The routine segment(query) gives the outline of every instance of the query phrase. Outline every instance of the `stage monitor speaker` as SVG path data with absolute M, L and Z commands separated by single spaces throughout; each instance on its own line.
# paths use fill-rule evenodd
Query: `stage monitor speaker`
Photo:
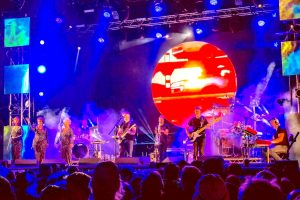
M 119 157 L 121 158 L 116 158 L 116 159 L 115 163 L 118 164 L 139 165 L 150 165 L 150 157 Z
M 183 160 L 184 160 L 184 156 L 174 156 L 170 157 L 166 157 L 162 162 L 163 163 L 177 163 Z
M 99 158 L 80 158 L 78 162 L 80 164 L 78 165 L 87 164 L 97 164 L 101 162 L 101 159 Z
M 35 159 L 16 159 L 15 161 L 15 165 L 37 165 L 37 160 Z

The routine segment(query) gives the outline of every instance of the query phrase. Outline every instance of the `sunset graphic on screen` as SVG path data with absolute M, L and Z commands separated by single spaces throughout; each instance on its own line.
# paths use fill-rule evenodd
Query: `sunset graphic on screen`
M 230 103 L 235 96 L 237 88 L 236 74 L 232 63 L 226 54 L 218 48 L 210 44 L 203 42 L 186 42 L 174 47 L 166 52 L 160 59 L 152 75 L 152 94 L 154 103 L 161 114 L 169 121 L 178 126 L 184 127 L 188 119 L 193 115 L 195 106 L 201 106 L 203 114 L 208 118 L 215 117 L 226 114 L 228 110 Z

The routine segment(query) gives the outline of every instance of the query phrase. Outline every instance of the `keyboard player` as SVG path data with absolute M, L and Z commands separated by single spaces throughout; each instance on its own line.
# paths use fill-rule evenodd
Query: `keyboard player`
M 269 154 L 276 160 L 282 160 L 282 158 L 278 155 L 281 154 L 287 154 L 288 148 L 288 137 L 286 129 L 280 127 L 280 123 L 278 119 L 276 118 L 274 118 L 270 120 L 270 122 L 271 126 L 276 130 L 271 141 L 270 149 Z

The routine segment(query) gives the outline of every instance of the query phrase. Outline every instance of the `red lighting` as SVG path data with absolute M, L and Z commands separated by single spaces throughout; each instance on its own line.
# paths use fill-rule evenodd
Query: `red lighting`
M 230 99 L 234 98 L 237 90 L 237 83 L 235 70 L 233 64 L 225 53 L 218 48 L 210 44 L 203 42 L 186 42 L 174 47 L 166 52 L 159 61 L 152 76 L 152 94 L 154 103 L 161 114 L 169 121 L 178 126 L 184 127 L 188 119 L 193 115 L 195 106 L 201 106 L 203 109 L 202 113 L 207 117 L 214 117 L 224 115 L 229 110 Z

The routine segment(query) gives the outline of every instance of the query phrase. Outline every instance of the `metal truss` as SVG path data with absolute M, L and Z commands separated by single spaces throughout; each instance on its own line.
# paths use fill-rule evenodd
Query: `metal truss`
M 26 124 L 25 120 L 25 116 L 30 118 L 31 116 L 32 105 L 31 104 L 30 93 L 26 93 L 28 94 L 10 94 L 9 97 L 9 104 L 8 108 L 9 112 L 9 123 L 11 126 L 12 119 L 13 117 L 18 116 L 20 117 L 20 121 L 22 125 L 24 121 Z
M 249 16 L 277 12 L 278 8 L 268 4 L 264 4 L 261 8 L 254 6 L 249 6 L 232 8 L 216 10 L 210 10 L 204 11 L 200 13 L 198 12 L 186 13 L 174 15 L 170 15 L 158 17 L 146 18 L 142 18 L 113 22 L 109 24 L 108 30 L 119 30 L 124 28 L 131 29 L 145 27 L 157 26 L 164 25 L 168 25 L 184 23 L 190 23 L 207 20 L 212 20 L 217 18 L 221 19 L 222 18 L 229 18 L 235 16 Z

